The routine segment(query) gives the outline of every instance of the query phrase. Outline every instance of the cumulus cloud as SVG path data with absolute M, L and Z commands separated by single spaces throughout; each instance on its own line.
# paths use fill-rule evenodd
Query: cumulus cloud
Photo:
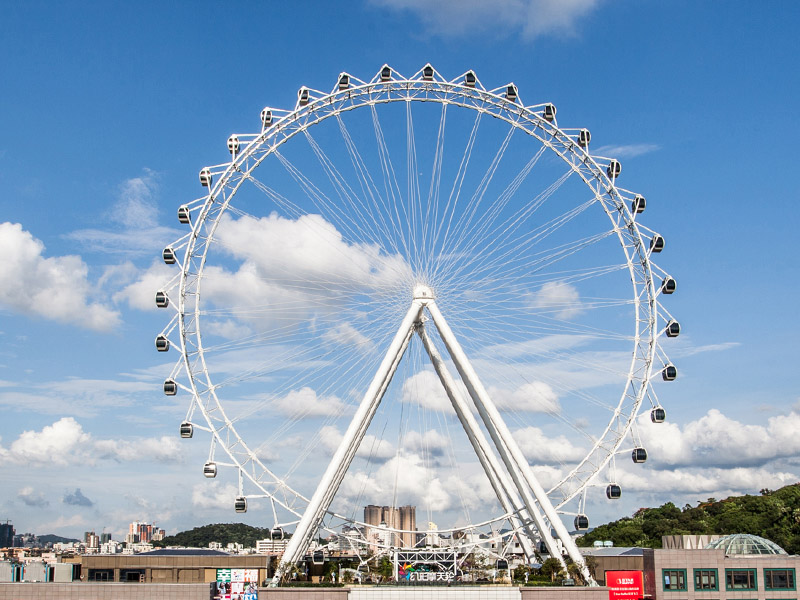
M 150 267 L 138 274 L 136 280 L 129 283 L 113 295 L 113 300 L 118 303 L 125 302 L 134 309 L 159 311 L 155 303 L 155 295 L 156 291 L 165 289 L 170 281 L 175 278 L 177 272 L 175 268 L 166 264 L 159 260 L 154 260 Z
M 154 460 L 160 462 L 174 462 L 179 460 L 181 456 L 181 449 L 177 439 L 173 436 L 163 436 L 159 438 L 147 438 L 134 441 L 112 439 L 98 440 L 93 444 L 100 458 L 119 461 Z
M 436 430 L 431 429 L 422 433 L 415 431 L 408 431 L 403 439 L 403 446 L 406 451 L 422 455 L 437 456 L 442 456 L 451 442 L 446 437 Z
M 44 257 L 45 245 L 22 228 L 20 224 L 6 222 L 0 224 L 0 255 L 4 256 L 0 268 L 0 304 L 16 312 L 80 326 L 99 331 L 109 331 L 119 324 L 119 314 L 103 304 L 91 301 L 89 297 L 95 294 L 95 290 L 88 280 L 88 267 L 79 256 Z
M 52 424 L 43 427 L 41 431 L 24 431 L 7 449 L 0 446 L 0 459 L 19 465 L 30 467 L 63 466 L 79 463 L 93 463 L 98 460 L 134 461 L 151 460 L 170 462 L 180 459 L 180 447 L 174 439 L 166 436 L 158 439 L 152 438 L 135 438 L 131 440 L 107 439 L 94 439 L 73 417 L 64 417 Z
M 674 423 L 651 424 L 647 415 L 641 416 L 639 422 L 641 437 L 648 451 L 648 460 L 654 464 L 671 467 L 694 466 L 727 467 L 761 466 L 772 460 L 800 455 L 800 414 L 793 409 L 789 414 L 770 417 L 766 426 L 745 424 L 727 417 L 717 409 L 710 409 L 706 415 L 681 427 Z
M 363 471 L 348 472 L 340 489 L 341 498 L 347 501 L 356 501 L 370 503 L 385 504 L 387 498 L 396 498 L 397 505 L 412 504 L 421 507 L 433 507 L 437 510 L 445 511 L 452 507 L 453 501 L 446 482 L 439 475 L 436 469 L 426 466 L 422 458 L 415 454 L 404 454 L 395 456 L 382 465 L 376 472 L 369 474 Z
M 675 500 L 675 493 L 700 494 L 721 497 L 744 492 L 751 492 L 765 487 L 773 489 L 797 482 L 798 478 L 796 474 L 765 468 L 739 467 L 731 468 L 684 468 L 676 470 L 643 470 L 632 471 L 630 466 L 618 472 L 617 480 L 624 490 L 638 492 L 669 493 L 669 499 Z
M 91 436 L 84 432 L 80 424 L 71 417 L 65 417 L 54 423 L 43 428 L 40 432 L 32 431 L 24 431 L 5 453 L 5 458 L 17 463 L 34 466 L 49 465 L 65 466 L 78 457 L 85 455 L 90 442 Z
M 400 255 L 385 255 L 377 245 L 347 242 L 335 226 L 319 215 L 304 215 L 292 220 L 273 214 L 264 218 L 222 216 L 215 234 L 216 247 L 212 249 L 212 259 L 204 268 L 203 295 L 209 304 L 234 312 L 237 316 L 235 321 L 222 317 L 211 317 L 207 331 L 230 338 L 247 334 L 250 329 L 263 331 L 278 323 L 284 332 L 314 322 L 315 316 L 328 314 L 333 307 L 341 308 L 341 300 L 367 289 L 388 290 L 410 279 L 410 269 Z M 154 309 L 154 291 L 167 285 L 176 270 L 155 262 L 115 296 L 115 301 L 126 301 L 135 308 Z M 372 343 L 351 324 L 338 323 L 321 335 L 327 343 L 347 344 L 367 351 Z M 231 257 L 239 264 L 233 265 Z
M 560 414 L 561 408 L 557 394 L 547 382 L 533 381 L 522 385 L 513 391 L 492 387 L 487 390 L 499 410 L 519 412 L 541 412 L 551 414 Z
M 531 307 L 559 319 L 568 319 L 578 315 L 583 311 L 582 305 L 577 288 L 569 283 L 555 281 L 545 283 L 539 290 L 531 295 L 529 302 Z
M 17 496 L 22 502 L 28 506 L 41 508 L 49 505 L 49 501 L 45 497 L 44 493 L 35 491 L 33 487 L 27 486 L 19 490 Z
M 364 243 L 348 243 L 334 225 L 319 215 L 303 215 L 296 219 L 289 219 L 274 214 L 258 219 L 246 215 L 235 220 L 227 215 L 222 217 L 215 238 L 228 253 L 255 267 L 257 274 L 280 284 L 292 287 L 301 281 L 304 287 L 317 285 L 327 288 L 336 287 L 341 291 L 353 293 L 353 286 L 384 287 L 394 285 L 398 274 L 409 274 L 408 266 L 398 255 L 384 255 L 378 246 Z
M 452 405 L 438 376 L 431 370 L 424 370 L 416 373 L 403 382 L 401 393 L 401 401 L 406 403 L 415 404 L 429 410 L 445 412 L 454 412 Z M 466 391 L 461 383 L 457 382 L 461 388 L 463 397 L 468 398 Z
M 341 415 L 346 410 L 346 406 L 337 396 L 318 396 L 315 390 L 309 387 L 304 387 L 298 390 L 294 390 L 283 396 L 273 400 L 272 406 L 283 414 L 297 418 Z
M 534 464 L 559 464 L 576 462 L 582 459 L 586 454 L 586 449 L 574 446 L 564 435 L 553 438 L 548 437 L 537 427 L 530 426 L 513 432 L 513 436 L 528 461 Z
M 74 506 L 85 507 L 92 507 L 95 503 L 84 495 L 81 491 L 80 488 L 76 488 L 74 492 L 65 494 L 62 500 L 63 503 Z
M 576 21 L 593 11 L 599 0 L 441 0 L 434 2 L 423 0 L 371 0 L 373 4 L 391 9 L 415 13 L 431 33 L 454 36 L 489 30 L 505 33 L 518 32 L 528 40 L 544 35 L 574 35 Z

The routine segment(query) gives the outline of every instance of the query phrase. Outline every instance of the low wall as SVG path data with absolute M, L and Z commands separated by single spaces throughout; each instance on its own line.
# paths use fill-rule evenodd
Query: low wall
M 209 600 L 209 584 L 149 584 L 127 583 L 26 583 L 0 583 L 0 600 Z
M 608 600 L 609 596 L 608 587 L 583 587 L 579 586 L 571 587 L 554 587 L 524 587 L 520 588 L 522 600 Z
M 513 598 L 523 600 L 608 600 L 608 587 L 548 587 L 472 586 L 432 587 L 357 586 L 353 588 L 298 588 L 259 588 L 259 600 L 432 600 L 440 598 L 446 600 L 504 600 Z M 88 583 L 0 583 L 0 600 L 209 600 L 209 584 L 156 584 L 134 583 Z

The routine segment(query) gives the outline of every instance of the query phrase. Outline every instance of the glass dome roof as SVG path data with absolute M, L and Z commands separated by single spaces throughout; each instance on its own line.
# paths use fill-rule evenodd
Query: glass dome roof
M 788 553 L 775 543 L 762 537 L 749 534 L 731 534 L 714 541 L 707 545 L 705 549 L 723 549 L 727 555 L 774 555 L 776 554 L 785 555 Z

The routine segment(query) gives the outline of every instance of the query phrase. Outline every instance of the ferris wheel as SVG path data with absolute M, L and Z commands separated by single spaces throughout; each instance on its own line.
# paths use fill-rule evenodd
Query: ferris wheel
M 499 557 L 515 538 L 532 559 L 535 538 L 560 558 L 556 537 L 591 579 L 560 515 L 573 516 L 575 529 L 588 529 L 587 507 L 597 496 L 613 502 L 623 493 L 615 472 L 619 456 L 640 464 L 648 458 L 635 426 L 642 405 L 656 424 L 667 418 L 651 383 L 676 380 L 677 370 L 661 349 L 662 340 L 680 335 L 680 326 L 660 301 L 676 291 L 676 280 L 651 261 L 665 247 L 665 238 L 638 222 L 647 205 L 644 196 L 619 187 L 622 167 L 618 160 L 589 154 L 590 131 L 559 127 L 554 104 L 526 105 L 514 83 L 487 90 L 472 70 L 449 81 L 428 64 L 409 78 L 384 65 L 369 81 L 342 72 L 329 93 L 302 86 L 293 109 L 263 108 L 259 130 L 228 137 L 229 160 L 199 171 L 205 194 L 177 209 L 187 234 L 163 250 L 163 261 L 177 267 L 174 278 L 156 293 L 156 305 L 175 312 L 155 343 L 158 351 L 178 350 L 181 356 L 164 384 L 164 394 L 190 399 L 180 436 L 206 433 L 211 445 L 202 473 L 208 478 L 231 476 L 238 491 L 232 508 L 241 513 L 256 504 L 270 517 L 274 539 L 293 531 L 275 580 L 302 557 L 319 531 L 334 534 L 358 552 L 431 544 L 430 536 L 396 523 L 367 523 L 361 512 L 367 504 L 413 504 L 436 528 L 436 545 L 464 551 L 489 543 Z

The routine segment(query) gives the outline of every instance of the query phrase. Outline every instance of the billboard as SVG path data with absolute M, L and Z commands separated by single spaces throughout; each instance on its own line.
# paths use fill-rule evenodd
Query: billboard
M 215 600 L 258 600 L 258 569 L 217 569 L 217 581 L 212 584 L 212 598 Z
M 605 571 L 605 583 L 609 590 L 609 600 L 640 600 L 644 597 L 643 584 L 643 575 L 641 571 Z

